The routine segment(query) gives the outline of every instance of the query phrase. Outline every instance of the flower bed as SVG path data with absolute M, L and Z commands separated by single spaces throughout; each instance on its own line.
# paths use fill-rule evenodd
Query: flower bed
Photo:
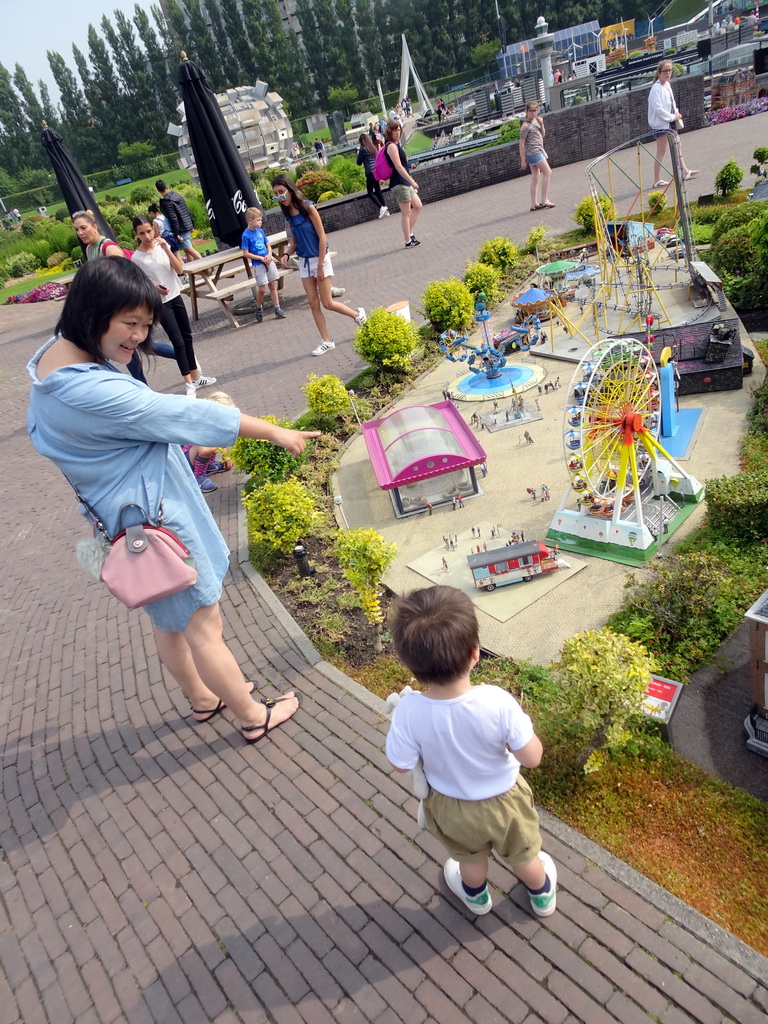
M 705 121 L 708 126 L 725 123 L 763 112 L 768 111 L 768 98 L 751 99 L 748 103 L 712 110 L 705 114 Z
M 10 296 L 5 300 L 5 304 L 32 303 L 55 300 L 61 298 L 66 294 L 66 288 L 62 285 L 55 282 L 49 282 L 37 286 L 29 291 L 15 295 Z

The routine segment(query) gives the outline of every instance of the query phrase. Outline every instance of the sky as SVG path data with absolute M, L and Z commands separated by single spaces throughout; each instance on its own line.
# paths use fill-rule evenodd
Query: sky
M 55 103 L 58 99 L 58 92 L 52 78 L 46 57 L 46 50 L 58 51 L 72 70 L 76 72 L 71 47 L 74 42 L 82 51 L 87 52 L 87 26 L 92 23 L 99 32 L 99 24 L 104 14 L 111 16 L 114 9 L 121 8 L 129 17 L 137 4 L 148 12 L 154 0 L 130 0 L 126 3 L 119 0 L 27 0 L 2 0 L 2 12 L 0 38 L 0 61 L 12 75 L 16 63 L 20 63 L 37 90 L 37 81 L 42 78 L 48 85 Z

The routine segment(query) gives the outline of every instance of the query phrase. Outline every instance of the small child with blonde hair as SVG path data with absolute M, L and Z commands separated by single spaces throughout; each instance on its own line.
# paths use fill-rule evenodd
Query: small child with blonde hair
M 230 471 L 234 464 L 226 459 L 215 459 L 218 449 L 185 444 L 182 449 L 186 455 L 202 493 L 210 493 L 216 490 L 218 485 L 209 478 L 213 475 Z M 205 400 L 212 401 L 235 408 L 235 403 L 230 396 L 220 390 L 206 396 Z
M 263 318 L 263 299 L 267 287 L 271 296 L 276 319 L 282 319 L 286 317 L 280 305 L 277 287 L 279 273 L 272 255 L 271 246 L 265 233 L 262 228 L 263 211 L 256 207 L 249 207 L 246 211 L 247 229 L 242 233 L 241 244 L 243 256 L 251 260 L 255 279 L 258 284 L 257 296 L 256 321 L 260 323 Z

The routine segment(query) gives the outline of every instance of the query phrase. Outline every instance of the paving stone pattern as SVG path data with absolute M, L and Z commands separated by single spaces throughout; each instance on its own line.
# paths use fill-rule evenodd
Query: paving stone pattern
M 559 911 L 545 922 L 533 919 L 507 868 L 493 864 L 494 912 L 472 920 L 441 882 L 442 850 L 416 823 L 407 781 L 392 776 L 381 749 L 386 728 L 379 702 L 320 660 L 242 558 L 236 480 L 221 477 L 212 505 L 236 555 L 223 602 L 226 635 L 242 666 L 265 694 L 295 687 L 304 697 L 297 717 L 258 746 L 243 746 L 226 715 L 201 727 L 191 723 L 182 697 L 164 681 L 146 616 L 124 610 L 76 569 L 72 546 L 83 533 L 67 482 L 32 451 L 25 432 L 28 356 L 49 333 L 59 308 L 52 305 L 0 309 L 0 378 L 6 499 L 0 511 L 2 566 L 0 633 L 0 745 L 4 773 L 0 817 L 0 1024 L 151 1022 L 279 1022 L 305 1024 L 502 1022 L 558 1024 L 647 1021 L 756 1024 L 768 1020 L 767 961 L 555 820 L 545 816 L 545 845 L 559 865 Z M 527 183 L 514 182 L 426 208 L 420 251 L 400 251 L 396 220 L 337 234 L 338 277 L 356 306 L 412 299 L 431 278 L 459 272 L 484 238 L 503 232 L 521 239 L 535 220 L 527 211 Z M 337 348 L 320 362 L 308 356 L 317 338 L 296 280 L 286 290 L 287 320 L 231 331 L 209 312 L 197 332 L 202 363 L 246 409 L 292 415 L 303 405 L 298 385 L 311 370 L 351 376 L 360 364 L 349 345 L 353 322 L 332 317 Z M 560 219 L 583 194 L 582 166 L 559 170 L 554 191 Z M 749 124 L 741 123 L 718 137 L 744 164 L 753 146 Z M 174 367 L 159 360 L 150 379 L 159 390 L 180 390 Z M 709 137 L 704 132 L 686 141 L 702 162 Z

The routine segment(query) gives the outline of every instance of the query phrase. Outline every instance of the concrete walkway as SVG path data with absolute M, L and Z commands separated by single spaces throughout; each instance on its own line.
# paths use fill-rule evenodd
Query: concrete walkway
M 24 363 L 51 328 L 59 309 L 46 306 L 0 309 L 0 377 L 6 501 L 0 511 L 2 566 L 0 633 L 0 747 L 4 759 L 0 812 L 0 1024 L 148 1022 L 339 1022 L 515 1022 L 556 1024 L 648 1021 L 756 1024 L 768 1020 L 768 961 L 559 822 L 545 818 L 545 845 L 559 863 L 559 913 L 541 923 L 529 915 L 508 870 L 494 865 L 495 910 L 485 918 L 469 920 L 440 881 L 441 849 L 415 824 L 413 798 L 384 760 L 381 704 L 321 661 L 243 560 L 235 479 L 224 479 L 212 505 L 235 553 L 223 603 L 226 633 L 244 669 L 267 694 L 293 685 L 304 694 L 303 706 L 293 721 L 257 747 L 244 747 L 226 716 L 204 726 L 191 725 L 179 693 L 164 683 L 146 617 L 123 609 L 83 576 L 74 564 L 73 545 L 81 533 L 70 488 L 52 467 L 31 452 L 24 425 L 28 388 Z M 527 183 L 519 181 L 436 204 L 424 212 L 418 251 L 402 251 L 395 217 L 334 235 L 338 283 L 347 285 L 350 304 L 374 305 L 417 296 L 428 280 L 459 272 L 485 238 L 502 233 L 521 240 L 538 217 L 527 213 Z M 350 376 L 360 363 L 348 344 L 353 322 L 334 317 L 337 349 L 320 362 L 307 355 L 317 341 L 308 310 L 291 281 L 286 297 L 287 320 L 231 331 L 210 316 L 198 346 L 206 370 L 248 411 L 294 415 L 303 405 L 298 385 L 310 371 Z M 751 120 L 686 138 L 686 159 L 703 168 L 702 192 L 729 154 L 748 167 L 760 124 Z M 580 166 L 556 174 L 557 223 L 586 192 Z M 178 375 L 160 360 L 150 379 L 159 390 L 179 390 Z

